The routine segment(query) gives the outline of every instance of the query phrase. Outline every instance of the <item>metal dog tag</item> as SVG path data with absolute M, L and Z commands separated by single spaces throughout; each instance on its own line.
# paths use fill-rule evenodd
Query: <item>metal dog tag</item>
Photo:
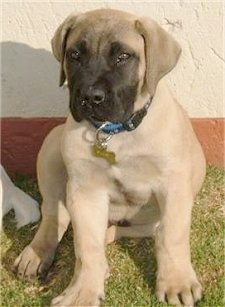
M 96 134 L 96 138 L 95 143 L 96 144 L 92 145 L 92 153 L 95 157 L 99 157 L 105 159 L 110 164 L 115 164 L 116 162 L 115 153 L 107 150 L 107 142 L 111 139 L 113 135 L 111 134 L 110 134 L 105 137 L 106 136 L 101 136 L 102 132 L 103 134 L 105 133 L 101 131 L 103 130 L 101 129 L 107 124 L 104 124 L 97 130 Z
M 108 163 L 112 165 L 116 163 L 115 154 L 114 152 L 110 151 L 109 151 L 100 144 L 95 144 L 93 145 L 92 146 L 92 153 L 95 157 L 99 157 L 104 159 L 107 160 Z

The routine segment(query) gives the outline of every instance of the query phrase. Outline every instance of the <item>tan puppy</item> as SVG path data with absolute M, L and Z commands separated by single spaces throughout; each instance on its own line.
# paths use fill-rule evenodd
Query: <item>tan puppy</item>
M 191 213 L 194 197 L 201 187 L 205 174 L 205 160 L 201 148 L 186 114 L 160 79 L 175 66 L 180 54 L 180 46 L 158 24 L 149 19 L 142 19 L 123 12 L 112 10 L 97 10 L 87 13 L 70 15 L 57 30 L 52 41 L 53 53 L 61 65 L 60 85 L 67 79 L 70 96 L 70 112 L 66 124 L 55 128 L 47 137 L 40 151 L 37 164 L 39 185 L 43 200 L 41 225 L 33 240 L 15 261 L 15 267 L 19 275 L 31 279 L 44 273 L 52 263 L 56 247 L 71 221 L 74 232 L 74 244 L 76 259 L 74 276 L 65 291 L 52 301 L 52 306 L 88 306 L 99 305 L 104 296 L 104 281 L 108 274 L 107 260 L 105 254 L 105 244 L 123 236 L 136 237 L 155 235 L 158 267 L 156 293 L 159 300 L 174 304 L 192 305 L 201 298 L 201 286 L 191 265 L 189 240 L 191 220 Z

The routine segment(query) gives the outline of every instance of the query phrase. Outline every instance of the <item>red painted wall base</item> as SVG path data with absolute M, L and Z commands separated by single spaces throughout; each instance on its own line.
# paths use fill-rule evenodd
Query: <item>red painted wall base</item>
M 36 157 L 44 138 L 53 127 L 64 122 L 66 118 L 31 118 L 27 119 L 23 118 L 1 118 L 1 162 L 7 171 L 11 176 L 17 173 L 35 175 Z M 224 155 L 224 129 L 225 119 L 218 118 L 216 119 L 192 119 L 192 124 L 201 143 L 207 159 L 208 164 L 223 167 L 225 166 Z

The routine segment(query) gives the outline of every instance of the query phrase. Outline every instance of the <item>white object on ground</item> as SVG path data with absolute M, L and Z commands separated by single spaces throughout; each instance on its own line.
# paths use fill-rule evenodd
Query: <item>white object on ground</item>
M 5 214 L 9 212 L 12 208 L 15 212 L 15 216 L 17 224 L 17 229 L 29 223 L 38 221 L 40 217 L 40 212 L 38 204 L 34 199 L 20 189 L 15 186 L 8 176 L 2 165 L 0 165 L 0 223 L 0 231 L 2 228 L 2 220 Z

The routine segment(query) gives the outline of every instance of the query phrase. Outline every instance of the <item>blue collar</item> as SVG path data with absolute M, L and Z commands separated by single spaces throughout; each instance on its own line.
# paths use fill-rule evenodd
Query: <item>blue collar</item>
M 125 122 L 121 123 L 113 123 L 103 122 L 97 121 L 91 118 L 89 120 L 93 126 L 97 129 L 98 129 L 107 134 L 111 134 L 112 135 L 125 131 L 131 131 L 137 128 L 140 124 L 147 113 L 148 110 L 152 102 L 152 97 L 151 97 L 144 106 L 139 110 L 133 113 Z

